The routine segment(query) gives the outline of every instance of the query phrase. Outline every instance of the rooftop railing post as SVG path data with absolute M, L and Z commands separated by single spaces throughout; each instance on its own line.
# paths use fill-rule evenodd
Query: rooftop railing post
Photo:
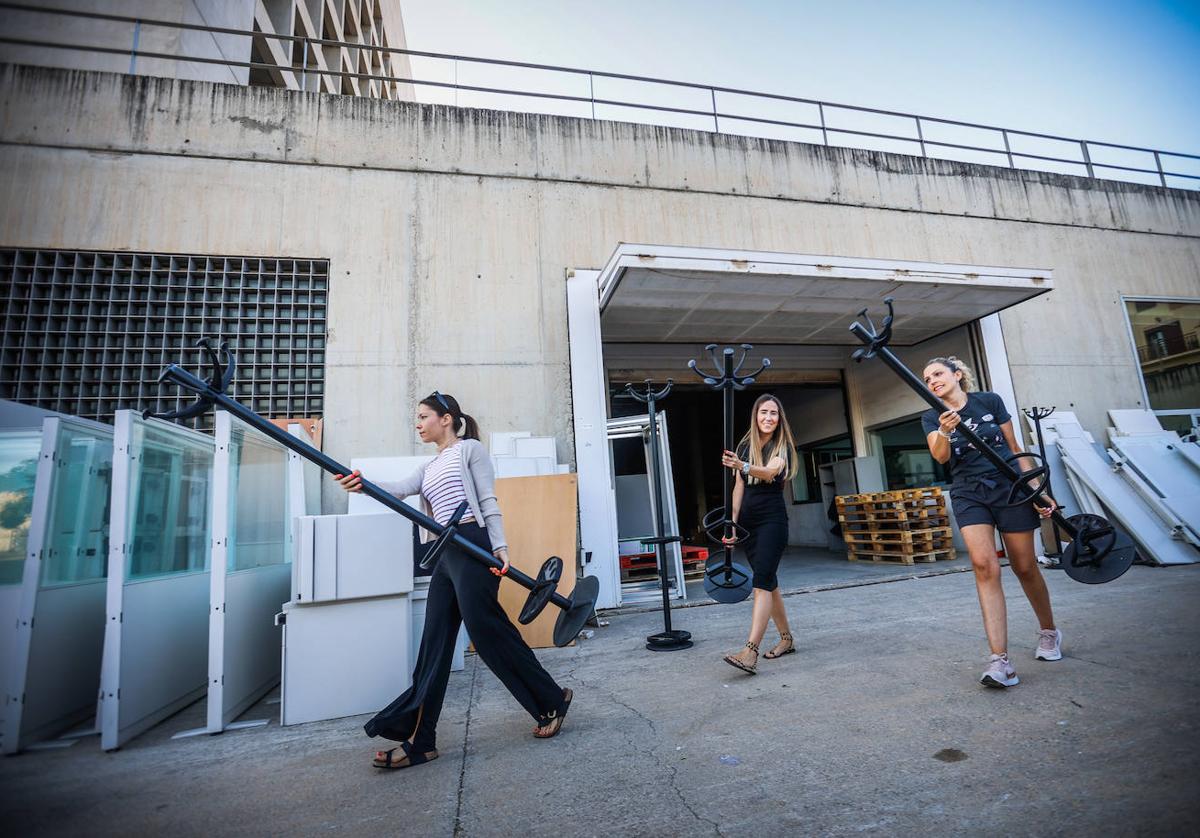
M 1096 176 L 1095 175 L 1088 148 L 1087 141 L 1081 139 L 1080 143 L 1083 159 L 1088 177 L 1093 178 Z
M 823 103 L 818 103 L 818 109 L 821 127 L 823 142 L 825 146 L 829 146 Z
M 308 64 L 308 46 L 307 37 L 301 41 L 302 51 L 302 70 L 299 87 L 302 92 L 306 91 L 307 74 Z
M 594 121 L 595 119 L 595 105 L 594 82 L 594 74 L 590 73 L 588 74 L 589 82 L 589 96 L 591 107 L 591 116 Z
M 1010 168 L 1015 168 L 1015 164 L 1011 148 L 1007 130 L 1001 130 L 1003 140 L 1008 163 Z
M 914 117 L 922 158 L 923 157 L 928 157 L 924 140 L 920 116 Z
M 130 56 L 129 75 L 135 74 L 136 66 L 137 54 L 139 46 L 141 21 L 140 19 L 135 21 L 134 25 L 131 52 Z
M 1167 183 L 1165 179 L 1165 174 L 1161 162 L 1159 151 L 1153 151 L 1157 172 L 1159 176 L 1160 182 L 1163 187 L 1167 187 Z
M 720 133 L 719 125 L 719 121 L 715 96 L 715 89 L 710 87 L 711 100 L 712 104 L 712 110 L 714 121 L 714 133 Z

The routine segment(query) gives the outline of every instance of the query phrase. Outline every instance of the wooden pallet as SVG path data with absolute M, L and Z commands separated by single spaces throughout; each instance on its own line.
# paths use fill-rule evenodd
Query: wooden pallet
M 885 545 L 890 549 L 934 549 L 938 542 L 950 541 L 952 534 L 949 526 L 915 530 L 868 530 L 843 532 L 843 538 L 848 545 L 871 544 Z M 923 548 L 919 545 L 927 545 L 931 547 Z
M 659 577 L 656 565 L 649 567 L 637 567 L 630 569 L 622 569 L 621 576 L 621 582 L 631 582 L 655 580 Z M 689 581 L 703 578 L 706 566 L 702 563 L 685 566 L 684 581 Z
M 944 499 L 942 487 L 927 487 L 914 489 L 894 490 L 872 493 L 843 495 L 836 497 L 839 505 L 843 502 L 847 504 L 912 502 L 933 499 Z
M 865 560 L 869 559 L 874 562 L 890 562 L 911 565 L 917 562 L 930 563 L 940 560 L 944 561 L 956 558 L 956 550 L 952 547 L 922 552 L 882 552 L 849 550 L 847 556 L 850 561 Z
M 844 532 L 877 531 L 917 531 L 949 526 L 949 515 L 943 510 L 939 512 L 931 509 L 904 516 L 848 513 L 838 516 Z

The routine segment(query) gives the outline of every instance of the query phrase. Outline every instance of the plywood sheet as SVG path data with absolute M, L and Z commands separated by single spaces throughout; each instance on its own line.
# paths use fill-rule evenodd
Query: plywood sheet
M 496 495 L 503 517 L 511 565 L 535 578 L 547 557 L 557 555 L 564 561 L 564 571 L 557 590 L 566 597 L 574 587 L 576 578 L 577 512 L 577 476 L 572 474 L 497 479 L 495 483 Z M 531 648 L 543 648 L 553 646 L 553 631 L 560 609 L 551 603 L 534 622 L 526 626 L 517 625 L 517 618 L 527 598 L 527 590 L 514 582 L 504 579 L 499 588 L 499 599 L 506 612 Z

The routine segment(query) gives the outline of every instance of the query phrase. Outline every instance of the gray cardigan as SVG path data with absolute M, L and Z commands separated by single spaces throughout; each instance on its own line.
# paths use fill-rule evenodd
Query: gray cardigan
M 463 439 L 461 443 L 462 481 L 469 508 L 476 522 L 482 522 L 486 529 L 494 551 L 507 546 L 504 534 L 501 514 L 494 491 L 494 470 L 489 455 L 480 441 L 472 439 Z M 421 466 L 404 479 L 396 482 L 376 481 L 379 487 L 401 500 L 421 491 L 426 465 Z M 429 516 L 432 512 L 431 507 L 422 493 L 421 502 L 423 511 Z M 427 540 L 432 536 L 422 531 L 422 541 Z

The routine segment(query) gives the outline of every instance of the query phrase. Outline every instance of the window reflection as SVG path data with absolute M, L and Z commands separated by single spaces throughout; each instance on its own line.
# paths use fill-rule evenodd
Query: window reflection
M 230 506 L 230 533 L 227 565 L 230 572 L 288 562 L 287 471 L 287 451 L 248 428 L 235 424 L 232 432 Z
M 1149 402 L 1148 407 L 1155 411 L 1200 411 L 1200 303 L 1162 300 L 1126 300 L 1126 306 L 1141 373 Z M 1170 416 L 1159 416 L 1165 427 L 1175 425 Z M 1181 415 L 1180 421 L 1187 420 L 1185 424 L 1190 426 L 1190 418 Z
M 63 422 L 58 433 L 50 510 L 42 563 L 42 586 L 54 586 L 100 580 L 107 576 L 109 512 L 112 466 L 112 439 L 102 431 L 79 427 Z
M 0 585 L 12 585 L 21 583 L 30 525 L 37 467 L 41 446 L 41 432 L 36 430 L 0 432 Z
M 213 455 L 211 444 L 171 430 L 135 420 L 132 438 L 132 466 L 130 488 L 133 504 L 128 537 L 130 552 L 128 576 L 131 580 L 207 569 L 209 550 L 208 508 Z

